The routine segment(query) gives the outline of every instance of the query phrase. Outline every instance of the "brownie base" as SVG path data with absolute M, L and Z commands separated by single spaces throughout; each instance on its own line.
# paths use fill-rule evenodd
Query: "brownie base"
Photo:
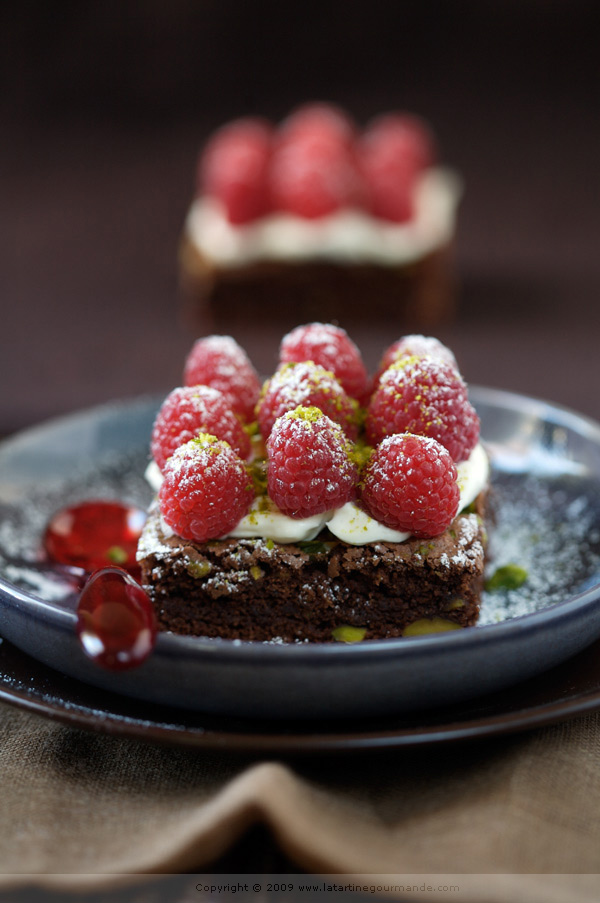
M 456 285 L 453 247 L 451 242 L 413 262 L 396 266 L 365 264 L 340 264 L 325 262 L 290 263 L 266 262 L 236 267 L 220 267 L 200 253 L 185 236 L 180 247 L 180 279 L 185 318 L 191 326 L 227 332 L 266 317 L 280 329 L 289 330 L 300 322 L 336 320 L 348 326 L 355 326 L 378 317 L 393 317 L 398 329 L 405 332 L 430 329 L 452 319 L 455 313 Z
M 157 506 L 151 508 L 137 555 L 142 569 L 142 582 L 153 603 L 161 630 L 187 635 L 259 641 L 310 642 L 332 642 L 334 629 L 348 626 L 364 629 L 364 639 L 401 636 L 413 622 L 440 618 L 460 627 L 472 626 L 477 620 L 483 583 L 486 532 L 483 519 L 485 500 L 483 495 L 477 499 L 476 512 L 460 514 L 446 532 L 435 539 L 353 546 L 340 541 L 324 530 L 317 541 L 282 545 L 263 539 L 230 539 L 198 544 L 165 533 Z

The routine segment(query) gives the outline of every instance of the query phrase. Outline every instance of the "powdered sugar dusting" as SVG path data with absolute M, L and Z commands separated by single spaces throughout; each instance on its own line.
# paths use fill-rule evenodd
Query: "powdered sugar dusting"
M 600 582 L 600 486 L 568 477 L 547 481 L 533 477 L 506 476 L 496 482 L 497 504 L 496 524 L 490 532 L 487 572 L 488 578 L 502 565 L 515 564 L 525 569 L 527 576 L 525 583 L 517 589 L 507 589 L 484 593 L 479 625 L 487 625 L 528 614 L 559 603 Z

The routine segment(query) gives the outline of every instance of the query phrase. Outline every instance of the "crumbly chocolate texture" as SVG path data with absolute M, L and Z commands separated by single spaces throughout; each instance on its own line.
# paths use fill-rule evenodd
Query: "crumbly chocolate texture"
M 178 634 L 260 641 L 270 640 L 324 642 L 333 640 L 333 630 L 343 626 L 363 628 L 367 639 L 400 636 L 408 625 L 423 619 L 441 618 L 462 627 L 473 625 L 477 620 L 482 589 L 486 535 L 483 518 L 485 499 L 481 494 L 472 513 L 461 513 L 445 533 L 434 539 L 354 546 L 339 541 L 325 530 L 315 542 L 281 545 L 265 539 L 229 539 L 198 544 L 165 534 L 156 505 L 151 508 L 138 550 L 144 585 L 155 607 L 160 629 Z
M 256 320 L 257 312 L 275 322 L 279 329 L 291 329 L 300 322 L 343 320 L 345 324 L 358 325 L 368 318 L 391 315 L 404 332 L 431 328 L 451 319 L 455 312 L 456 287 L 453 244 L 449 243 L 415 261 L 399 265 L 343 264 L 324 262 L 262 262 L 233 267 L 220 266 L 199 252 L 187 237 L 180 245 L 180 280 L 187 318 L 193 325 L 197 320 L 204 325 L 207 317 L 217 330 L 231 331 L 232 325 Z

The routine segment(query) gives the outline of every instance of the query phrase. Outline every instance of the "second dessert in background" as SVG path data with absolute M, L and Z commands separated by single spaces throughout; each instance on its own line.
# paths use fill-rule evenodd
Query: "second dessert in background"
M 360 129 L 345 111 L 329 104 L 319 103 L 299 107 L 277 126 L 258 118 L 238 119 L 223 126 L 210 137 L 199 158 L 196 193 L 186 219 L 180 257 L 182 284 L 188 308 L 205 321 L 211 316 L 216 327 L 267 314 L 285 328 L 310 319 L 357 321 L 379 314 L 393 314 L 401 330 L 431 327 L 452 316 L 454 305 L 453 245 L 461 186 L 456 173 L 442 166 L 431 128 L 420 118 L 399 111 L 380 115 Z

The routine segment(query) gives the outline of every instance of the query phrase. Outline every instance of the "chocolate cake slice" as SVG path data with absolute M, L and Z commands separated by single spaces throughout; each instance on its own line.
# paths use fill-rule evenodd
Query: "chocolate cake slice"
M 325 530 L 313 541 L 280 544 L 268 539 L 229 539 L 200 543 L 180 539 L 163 524 L 158 505 L 152 506 L 139 546 L 138 557 L 142 570 L 142 582 L 154 605 L 160 629 L 184 635 L 260 641 L 313 642 L 391 637 L 471 626 L 478 617 L 483 578 L 486 531 L 484 523 L 485 493 L 481 493 L 468 512 L 461 513 L 441 536 L 426 540 L 412 538 L 400 543 L 380 542 L 357 546 L 340 541 Z

